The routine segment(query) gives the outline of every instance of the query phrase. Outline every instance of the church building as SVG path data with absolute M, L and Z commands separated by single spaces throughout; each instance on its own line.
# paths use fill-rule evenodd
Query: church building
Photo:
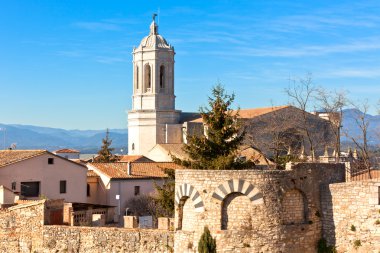
M 143 38 L 139 46 L 133 49 L 133 85 L 132 108 L 128 113 L 128 155 L 145 155 L 157 144 L 179 144 L 183 143 L 183 120 L 189 116 L 194 115 L 200 116 L 196 113 L 183 113 L 175 108 L 174 79 L 174 47 L 167 42 L 158 32 L 158 26 L 153 17 L 150 29 L 149 35 Z
M 133 49 L 133 83 L 132 108 L 128 113 L 128 155 L 143 155 L 154 161 L 171 162 L 171 155 L 185 159 L 186 155 L 182 150 L 182 144 L 187 142 L 186 136 L 205 133 L 202 119 L 199 113 L 183 112 L 175 108 L 174 58 L 175 54 L 174 47 L 167 42 L 159 33 L 154 14 L 149 34 L 143 38 L 139 46 Z M 303 111 L 288 105 L 264 108 L 244 109 L 240 110 L 240 117 L 245 125 L 248 138 L 244 144 L 249 147 L 256 147 L 263 151 L 266 156 L 273 157 L 273 150 L 279 151 L 286 154 L 290 147 L 298 153 L 303 145 L 307 151 L 307 143 L 305 135 L 302 131 L 304 127 L 301 123 L 304 116 Z M 329 121 L 313 114 L 307 113 L 307 120 L 313 140 L 317 140 L 316 153 L 323 153 L 326 147 L 334 148 L 334 139 Z M 268 144 L 276 143 L 273 138 L 284 138 L 282 147 L 273 147 Z M 273 133 L 278 133 L 275 137 Z

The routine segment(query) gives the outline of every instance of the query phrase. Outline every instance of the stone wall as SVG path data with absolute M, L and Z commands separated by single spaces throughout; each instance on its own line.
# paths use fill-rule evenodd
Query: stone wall
M 322 198 L 323 234 L 329 245 L 335 245 L 339 252 L 379 252 L 380 248 L 380 182 L 377 178 L 377 181 L 362 181 L 327 185 L 322 188 Z
M 56 226 L 44 226 L 43 233 L 43 246 L 39 252 L 92 252 L 96 253 L 107 252 L 139 252 L 143 253 L 150 252 L 169 252 L 173 247 L 173 232 L 159 230 L 137 229 L 112 228 L 102 227 L 78 227 Z
M 328 164 L 308 164 L 296 164 L 291 170 L 282 171 L 276 170 L 231 170 L 227 171 L 189 170 L 176 170 L 175 252 L 195 252 L 199 239 L 205 226 L 208 226 L 213 237 L 217 238 L 217 252 L 224 252 L 315 252 L 315 245 L 321 237 L 322 225 L 320 218 L 321 209 L 320 202 L 320 183 L 344 182 L 344 167 L 340 165 Z
M 53 252 L 142 252 L 171 252 L 174 246 L 174 233 L 170 231 L 166 230 L 133 229 L 98 227 L 76 227 L 53 225 L 44 225 L 44 222 L 51 221 L 55 216 L 54 211 L 62 209 L 64 203 L 60 200 L 56 201 L 50 201 L 42 200 L 18 205 L 7 209 L 0 209 L 0 252 L 34 252 L 38 253 Z M 60 217 L 62 221 L 62 214 Z
M 40 247 L 42 243 L 42 233 L 44 222 L 44 205 L 45 201 L 35 201 L 30 203 L 22 204 L 6 209 L 0 210 L 0 252 L 33 252 L 35 249 Z

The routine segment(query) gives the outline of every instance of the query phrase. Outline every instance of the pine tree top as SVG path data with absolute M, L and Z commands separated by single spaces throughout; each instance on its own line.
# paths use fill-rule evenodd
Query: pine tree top
M 196 135 L 188 136 L 188 143 L 183 145 L 183 150 L 188 154 L 189 159 L 182 160 L 176 157 L 172 157 L 174 162 L 185 167 L 195 169 L 240 169 L 249 166 L 253 163 L 243 162 L 237 159 L 237 151 L 243 140 L 245 132 L 238 120 L 239 114 L 239 109 L 234 111 L 231 107 L 235 98 L 235 94 L 228 95 L 222 85 L 218 84 L 212 90 L 212 96 L 208 98 L 208 103 L 209 107 L 201 107 L 200 111 L 205 129 L 205 135 L 200 136 Z

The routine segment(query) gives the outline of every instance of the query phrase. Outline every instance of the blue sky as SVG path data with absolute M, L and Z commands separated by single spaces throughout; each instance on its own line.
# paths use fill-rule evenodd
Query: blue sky
M 355 100 L 368 98 L 370 104 L 375 105 L 380 97 L 380 1 L 174 1 L 156 1 L 38 0 L 2 0 L 0 7 L 0 123 L 28 124 L 73 129 L 126 128 L 126 110 L 131 109 L 132 75 L 132 47 L 138 45 L 143 37 L 148 34 L 152 13 L 159 11 L 159 31 L 176 49 L 175 81 L 176 89 L 176 108 L 185 111 L 197 111 L 200 105 L 205 105 L 211 88 L 218 80 L 223 83 L 228 91 L 236 93 L 236 104 L 243 108 L 261 107 L 289 103 L 283 89 L 288 86 L 289 77 L 302 77 L 308 72 L 312 73 L 315 84 L 331 89 L 348 91 L 350 97 Z

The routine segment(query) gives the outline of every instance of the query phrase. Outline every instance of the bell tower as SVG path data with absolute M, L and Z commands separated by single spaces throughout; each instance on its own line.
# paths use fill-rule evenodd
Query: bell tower
M 128 154 L 136 154 L 141 155 L 145 154 L 158 143 L 167 143 L 168 135 L 167 131 L 168 125 L 179 124 L 180 111 L 175 110 L 174 79 L 174 57 L 175 53 L 174 49 L 158 32 L 158 26 L 155 21 L 155 13 L 150 28 L 149 35 L 143 38 L 139 46 L 133 49 L 133 83 L 132 110 L 128 112 Z

